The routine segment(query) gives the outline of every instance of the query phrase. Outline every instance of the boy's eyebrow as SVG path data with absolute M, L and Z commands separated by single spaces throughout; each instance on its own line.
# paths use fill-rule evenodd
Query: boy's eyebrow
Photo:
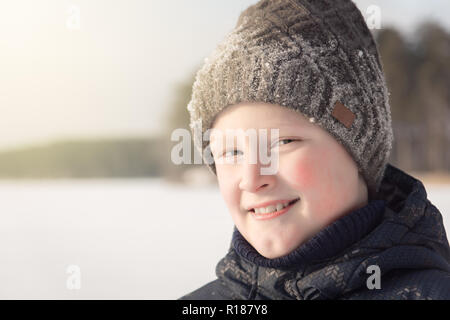
M 306 129 L 309 127 L 306 125 L 302 125 L 290 123 L 281 123 L 281 124 L 277 126 L 280 127 L 290 127 L 290 128 L 294 127 L 300 129 Z
M 291 129 L 300 130 L 302 133 L 310 128 L 306 125 L 302 125 L 290 123 L 282 123 L 276 126 L 273 126 L 268 130 L 273 129 L 279 129 L 280 131 L 280 135 L 283 130 L 293 130 Z
M 284 123 L 283 122 L 276 125 L 273 125 L 266 128 L 247 128 L 244 132 L 249 129 L 256 129 L 257 131 L 263 129 L 269 130 L 272 129 L 277 129 L 281 130 L 286 127 L 291 129 L 292 128 L 298 129 L 305 130 L 309 129 L 308 123 L 305 124 L 291 123 L 290 122 Z M 226 133 L 226 130 L 223 130 L 224 133 Z M 234 127 L 233 130 L 235 129 Z
M 282 123 L 276 126 L 271 126 L 267 128 L 248 128 L 251 129 L 255 129 L 257 133 L 260 130 L 267 130 L 268 133 L 270 133 L 270 130 L 278 129 L 279 130 L 279 134 L 281 135 L 283 131 L 296 129 L 294 130 L 299 130 L 303 133 L 310 128 L 306 125 L 302 125 L 287 123 Z M 224 137 L 231 136 L 230 135 L 225 129 L 220 136 L 220 137 Z M 215 137 L 215 136 L 211 135 L 211 140 L 217 137 Z M 246 131 L 247 130 L 242 131 L 245 133 Z
M 271 130 L 275 129 L 279 129 L 278 134 L 279 138 L 280 136 L 289 135 L 297 135 L 301 136 L 307 132 L 308 128 L 305 126 L 300 126 L 297 124 L 291 124 L 287 125 L 275 127 L 263 128 L 260 129 L 265 129 L 268 134 L 271 135 Z M 222 142 L 223 142 L 225 138 L 232 137 L 232 134 L 228 134 L 225 132 L 224 134 L 219 136 L 221 138 Z M 217 136 L 211 136 L 210 139 L 210 144 L 215 144 L 213 143 L 217 140 Z M 241 142 L 238 138 L 237 143 Z M 258 132 L 259 128 L 255 131 Z M 295 130 L 298 132 L 293 132 Z

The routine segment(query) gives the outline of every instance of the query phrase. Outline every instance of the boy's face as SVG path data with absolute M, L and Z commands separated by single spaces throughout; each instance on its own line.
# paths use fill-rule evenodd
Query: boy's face
M 228 161 L 235 161 L 227 164 L 222 157 L 222 163 L 215 163 L 219 187 L 236 227 L 244 237 L 262 256 L 272 259 L 288 254 L 335 220 L 348 213 L 366 205 L 368 200 L 367 187 L 354 161 L 342 145 L 325 130 L 310 122 L 302 115 L 285 107 L 263 103 L 242 103 L 226 108 L 216 119 L 212 128 L 222 133 L 222 146 L 217 150 L 218 135 L 212 134 L 210 139 L 212 152 L 216 161 L 224 154 Z M 249 155 L 252 149 L 251 139 L 244 135 L 234 139 L 234 148 L 226 148 L 226 129 L 257 130 L 266 129 L 269 134 L 266 140 L 267 150 L 278 144 L 278 170 L 272 175 L 262 175 L 260 169 L 271 165 L 261 163 L 258 154 L 258 161 L 250 160 Z M 259 215 L 249 209 L 269 201 L 285 203 L 296 199 L 300 199 L 287 209 L 281 209 L 282 214 Z M 270 135 L 270 129 L 279 129 L 279 137 L 275 142 Z M 263 142 L 258 136 L 257 150 Z

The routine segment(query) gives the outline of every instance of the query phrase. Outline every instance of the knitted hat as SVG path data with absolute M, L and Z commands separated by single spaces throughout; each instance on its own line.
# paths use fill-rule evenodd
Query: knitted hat
M 369 196 L 378 191 L 392 146 L 393 136 L 388 94 L 376 45 L 358 8 L 349 0 L 262 0 L 242 12 L 235 27 L 217 47 L 196 75 L 191 100 L 187 107 L 190 114 L 190 127 L 194 135 L 195 144 L 204 158 L 204 150 L 210 142 L 196 136 L 200 131 L 203 137 L 219 113 L 228 106 L 243 102 L 262 102 L 280 105 L 299 112 L 327 131 L 346 148 L 355 161 L 368 186 Z M 216 174 L 214 163 L 209 166 L 211 171 Z

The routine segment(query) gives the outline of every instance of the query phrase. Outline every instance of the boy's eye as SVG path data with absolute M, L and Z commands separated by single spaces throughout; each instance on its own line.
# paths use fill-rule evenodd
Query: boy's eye
M 296 140 L 293 139 L 282 139 L 280 140 L 276 143 L 283 144 L 287 144 Z M 286 142 L 287 140 L 287 143 L 280 143 L 282 142 Z
M 238 150 L 229 150 L 231 151 L 227 151 L 222 155 L 226 157 L 230 156 L 234 156 L 235 151 L 236 152 L 241 152 Z
M 234 156 L 236 152 L 242 152 L 236 149 L 234 150 L 227 151 L 222 154 L 222 156 L 226 157 L 230 156 Z M 296 141 L 293 139 L 282 139 L 277 142 L 278 143 L 282 144 L 281 145 L 290 143 L 291 142 Z M 283 142 L 285 143 L 282 143 Z
M 291 142 L 295 140 L 292 139 L 284 139 L 280 141 L 288 141 Z

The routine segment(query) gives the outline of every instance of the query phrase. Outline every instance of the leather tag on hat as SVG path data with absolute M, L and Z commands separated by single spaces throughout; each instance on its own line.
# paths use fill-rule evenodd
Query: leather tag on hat
M 354 121 L 355 117 L 356 117 L 354 113 L 343 104 L 339 101 L 336 101 L 332 114 L 333 117 L 343 124 L 346 128 L 350 128 Z

